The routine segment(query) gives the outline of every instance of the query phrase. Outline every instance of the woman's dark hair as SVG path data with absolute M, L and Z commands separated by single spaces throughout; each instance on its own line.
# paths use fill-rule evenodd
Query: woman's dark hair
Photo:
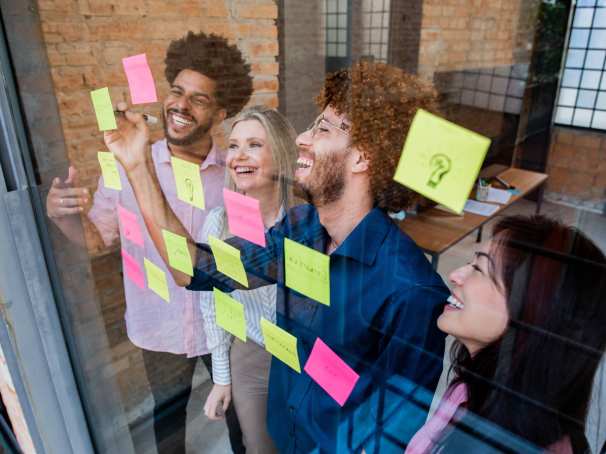
M 461 382 L 466 384 L 468 392 L 467 410 L 543 448 L 569 435 L 574 448 L 582 445 L 585 422 L 594 376 L 606 344 L 606 259 L 596 245 L 578 230 L 542 216 L 510 216 L 500 220 L 495 227 L 491 255 L 497 260 L 493 278 L 503 283 L 509 314 L 509 324 L 502 336 L 472 356 L 460 342 L 456 341 L 451 351 L 452 367 L 455 373 L 454 383 Z
M 226 110 L 228 118 L 238 113 L 246 105 L 253 91 L 252 80 L 250 74 L 250 65 L 246 63 L 240 51 L 236 45 L 230 45 L 225 38 L 214 34 L 194 33 L 190 31 L 182 38 L 171 42 L 168 48 L 165 60 L 165 77 L 171 85 L 182 70 L 188 69 L 198 72 L 215 81 L 216 85 L 216 98 L 219 105 Z

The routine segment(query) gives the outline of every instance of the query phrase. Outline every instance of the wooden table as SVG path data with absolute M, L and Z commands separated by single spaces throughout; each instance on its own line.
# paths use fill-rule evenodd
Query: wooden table
M 540 210 L 543 196 L 544 184 L 548 177 L 546 174 L 514 168 L 508 168 L 504 171 L 500 172 L 498 176 L 516 188 L 521 193 L 512 195 L 508 203 L 504 204 L 491 216 L 483 216 L 471 213 L 463 212 L 461 216 L 443 211 L 437 208 L 432 208 L 415 215 L 408 215 L 404 220 L 399 222 L 400 228 L 412 238 L 425 252 L 431 256 L 433 269 L 437 269 L 439 256 L 451 247 L 476 230 L 478 230 L 478 242 L 481 238 L 481 230 L 483 225 L 501 213 L 506 208 L 520 200 L 532 191 L 540 187 L 536 209 L 537 214 Z

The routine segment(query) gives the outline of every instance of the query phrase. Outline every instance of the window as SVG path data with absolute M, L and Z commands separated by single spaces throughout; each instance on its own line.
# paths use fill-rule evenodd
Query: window
M 363 35 L 362 54 L 365 56 L 372 56 L 376 61 L 387 62 L 388 54 L 390 6 L 390 0 L 364 0 L 362 7 L 362 23 Z
M 605 73 L 606 49 L 606 0 L 579 0 L 575 8 L 561 82 L 559 95 L 556 106 L 555 123 L 579 127 L 606 130 L 606 77 Z

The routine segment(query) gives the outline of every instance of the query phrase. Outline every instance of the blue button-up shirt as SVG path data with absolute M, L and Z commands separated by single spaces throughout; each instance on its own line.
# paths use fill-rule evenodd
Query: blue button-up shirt
M 370 211 L 336 250 L 330 256 L 330 306 L 322 305 L 284 286 L 284 237 L 324 252 L 330 237 L 320 223 L 316 209 L 308 204 L 292 208 L 283 221 L 266 233 L 267 246 L 263 248 L 236 237 L 227 241 L 241 250 L 241 257 L 248 274 L 250 288 L 277 282 L 277 324 L 298 338 L 298 354 L 302 365 L 306 363 L 316 338 L 320 338 L 361 376 L 343 408 L 304 372 L 298 373 L 277 359 L 271 362 L 268 404 L 268 429 L 278 448 L 282 453 L 315 452 L 358 452 L 364 447 L 367 453 L 400 452 L 424 421 L 441 371 L 445 336 L 437 329 L 436 320 L 449 293 L 442 280 L 433 270 L 421 250 L 393 222 L 382 210 L 376 208 Z M 190 290 L 210 290 L 214 286 L 225 291 L 243 287 L 216 271 L 209 246 L 201 244 Z

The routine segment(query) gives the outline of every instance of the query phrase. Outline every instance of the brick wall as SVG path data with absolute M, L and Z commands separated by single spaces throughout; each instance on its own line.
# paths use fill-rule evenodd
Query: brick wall
M 419 74 L 430 79 L 436 71 L 447 71 L 470 68 L 485 68 L 512 64 L 527 60 L 534 29 L 534 18 L 537 2 L 521 0 L 424 0 L 422 8 L 421 33 L 419 51 Z
M 547 171 L 549 177 L 546 192 L 546 198 L 553 201 L 563 202 L 602 213 L 606 211 L 606 133 L 602 133 L 563 127 L 554 127 L 553 131 Z
M 97 128 L 89 94 L 92 89 L 108 86 L 113 102 L 128 100 L 128 88 L 121 62 L 122 57 L 145 52 L 155 78 L 160 99 L 164 97 L 168 87 L 163 75 L 163 59 L 169 42 L 184 35 L 187 30 L 211 32 L 223 35 L 240 47 L 252 67 L 255 93 L 250 103 L 277 106 L 278 77 L 277 7 L 275 0 L 181 0 L 174 2 L 158 0 L 39 0 L 38 4 L 42 29 L 56 94 L 69 159 L 80 173 L 80 183 L 95 190 L 100 171 L 95 154 L 103 148 L 102 137 Z M 88 234 L 90 251 L 97 252 L 103 250 L 101 245 L 92 243 Z M 159 104 L 144 107 L 151 113 L 159 114 Z M 154 138 L 161 138 L 162 132 L 160 125 L 153 130 Z

